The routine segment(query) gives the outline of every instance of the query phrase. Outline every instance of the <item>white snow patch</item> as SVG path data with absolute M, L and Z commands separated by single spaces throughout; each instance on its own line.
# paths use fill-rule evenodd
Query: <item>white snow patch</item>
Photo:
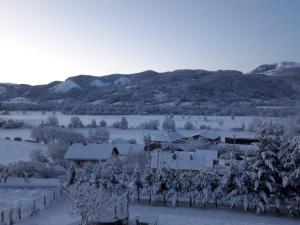
M 154 93 L 154 98 L 159 101 L 163 101 L 167 96 L 167 94 L 163 92 L 159 91 L 156 91 L 156 93 Z
M 36 104 L 36 103 L 27 98 L 23 97 L 18 97 L 10 99 L 7 101 L 5 101 L 5 103 L 20 104 L 18 103 L 29 104 Z
M 109 85 L 109 83 L 102 82 L 102 81 L 97 79 L 95 80 L 91 82 L 90 81 L 90 86 L 95 87 L 104 87 Z
M 130 83 L 130 79 L 127 77 L 121 77 L 116 80 L 114 82 L 115 85 L 125 85 Z
M 79 89 L 80 89 L 80 86 L 76 83 L 75 82 L 70 80 L 66 80 L 66 81 L 60 83 L 54 86 L 49 89 L 51 92 L 58 93 L 66 93 L 70 91 L 70 90 L 74 88 Z

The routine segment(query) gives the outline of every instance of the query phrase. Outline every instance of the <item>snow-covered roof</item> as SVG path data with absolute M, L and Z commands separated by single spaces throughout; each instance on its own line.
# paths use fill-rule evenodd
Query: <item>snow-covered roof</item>
M 177 131 L 172 129 L 173 130 L 167 130 L 158 135 L 153 134 L 152 141 L 157 142 L 172 142 L 179 141 L 187 137 Z
M 110 143 L 102 144 L 87 144 L 85 145 L 78 143 L 70 146 L 65 156 L 65 159 L 74 160 L 103 160 L 108 159 L 111 157 L 113 148 L 116 146 L 121 156 L 122 155 L 126 155 L 130 153 L 134 153 L 143 152 L 144 150 L 144 145 L 140 144 L 128 144 L 130 143 L 122 144 L 114 144 Z
M 221 137 L 220 134 L 217 133 L 209 130 L 205 130 L 207 131 L 204 131 L 200 133 L 198 133 L 192 136 L 198 136 L 211 140 L 216 140 L 220 138 Z
M 213 167 L 213 160 L 218 158 L 217 157 L 217 150 L 198 150 L 194 152 L 176 151 L 172 152 L 170 151 L 166 151 L 156 150 L 151 153 L 151 168 L 155 168 L 166 167 L 170 169 L 189 170 L 197 170 L 202 169 L 209 168 Z

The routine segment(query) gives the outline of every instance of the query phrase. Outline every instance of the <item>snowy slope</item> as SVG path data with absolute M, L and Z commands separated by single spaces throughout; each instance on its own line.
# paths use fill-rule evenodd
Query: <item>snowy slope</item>
M 126 77 L 121 77 L 114 81 L 114 84 L 119 85 L 125 85 L 129 83 L 130 83 L 130 79 Z
M 96 80 L 98 79 L 95 80 L 91 82 L 90 83 L 91 86 L 94 87 L 104 87 L 110 85 L 107 83 L 105 83 L 100 80 Z
M 292 74 L 299 74 L 300 76 L 300 63 L 294 62 L 278 62 L 280 63 L 270 64 L 265 64 L 258 67 L 250 73 L 255 74 L 261 74 L 271 76 L 287 75 Z
M 58 93 L 66 93 L 70 91 L 72 89 L 80 89 L 80 86 L 76 83 L 75 82 L 70 80 L 66 80 L 66 81 L 60 83 L 54 86 L 49 89 L 51 92 Z
M 27 98 L 23 97 L 17 97 L 15 98 L 10 99 L 7 101 L 5 101 L 5 103 L 20 104 L 36 104 L 38 103 L 34 102 Z M 1 88 L 0 90 L 1 92 Z

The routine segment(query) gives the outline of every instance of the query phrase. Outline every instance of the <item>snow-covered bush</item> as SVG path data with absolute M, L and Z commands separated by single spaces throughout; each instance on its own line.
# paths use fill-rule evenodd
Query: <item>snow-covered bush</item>
M 53 116 L 49 116 L 45 122 L 46 123 L 41 124 L 41 126 L 59 127 L 57 126 L 59 126 L 59 122 L 57 118 L 58 117 Z
M 71 117 L 70 122 L 68 126 L 71 128 L 83 128 L 84 126 L 80 118 L 81 117 L 75 116 L 73 117 Z
M 141 129 L 154 130 L 158 130 L 159 128 L 159 120 L 155 119 L 152 119 L 148 121 L 141 122 L 139 126 Z
M 107 127 L 107 122 L 105 120 L 101 120 L 99 123 L 100 126 L 103 127 Z
M 24 124 L 22 121 L 21 121 L 9 119 L 10 120 L 8 120 L 4 123 L 2 127 L 6 129 L 15 129 L 20 128 L 25 125 Z
M 128 139 L 128 143 L 132 144 L 136 144 L 137 143 L 136 139 L 132 138 L 130 139 Z
M 86 127 L 95 128 L 97 127 L 97 123 L 95 119 L 92 119 L 90 123 L 91 124 L 86 125 L 88 126 Z
M 110 137 L 110 133 L 107 128 L 103 127 L 97 127 L 99 128 L 91 129 L 90 129 L 87 137 L 87 141 L 91 143 L 107 143 L 109 141 Z
M 222 127 L 224 124 L 224 120 L 222 119 L 218 119 L 217 122 L 220 127 Z
M 205 129 L 210 130 L 212 128 L 210 126 L 203 124 L 204 125 L 200 125 L 199 129 Z
M 176 127 L 175 121 L 173 117 L 174 116 L 170 116 L 166 115 L 163 122 L 162 127 L 164 130 L 175 129 Z
M 126 117 L 121 117 L 121 121 L 115 121 L 112 125 L 113 128 L 124 129 L 128 129 L 128 122 Z
M 37 143 L 42 141 L 46 144 L 51 143 L 61 143 L 69 145 L 75 143 L 81 143 L 85 142 L 85 138 L 84 135 L 73 130 L 64 128 L 52 127 L 35 127 L 37 128 L 33 128 L 31 132 L 31 136 Z
M 194 128 L 194 126 L 192 122 L 188 121 L 187 121 L 184 126 L 184 129 L 189 130 L 195 129 Z

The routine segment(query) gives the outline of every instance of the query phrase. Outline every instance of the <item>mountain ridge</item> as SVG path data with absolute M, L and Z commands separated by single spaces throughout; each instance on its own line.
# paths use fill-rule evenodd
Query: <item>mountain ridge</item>
M 210 71 L 197 69 L 195 70 L 185 69 L 159 73 L 155 71 L 149 70 L 131 74 L 115 74 L 103 76 L 84 75 L 72 76 L 63 81 L 56 81 L 42 85 L 34 85 L 0 84 L 0 110 L 21 108 L 30 109 L 55 109 L 64 111 L 68 113 L 84 113 L 107 114 L 126 113 L 130 114 L 139 113 L 167 113 L 171 112 L 182 113 L 191 113 L 214 112 L 229 114 L 228 108 L 251 107 L 255 110 L 259 106 L 269 105 L 273 106 L 282 105 L 296 105 L 300 98 L 300 70 L 295 70 L 296 67 L 289 64 L 264 64 L 247 74 L 236 70 L 224 70 Z M 270 76 L 263 73 L 279 68 L 275 75 Z M 23 100 L 18 103 L 16 100 Z M 31 102 L 35 104 L 26 104 Z

